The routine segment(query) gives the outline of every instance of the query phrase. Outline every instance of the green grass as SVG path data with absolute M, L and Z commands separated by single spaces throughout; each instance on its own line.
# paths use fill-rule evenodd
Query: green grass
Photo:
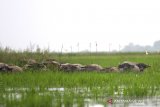
M 46 54 L 38 53 L 18 53 L 14 52 L 12 53 L 8 53 L 0 52 L 0 61 L 21 66 L 22 66 L 26 63 L 22 63 L 22 59 L 28 59 L 33 58 L 40 62 L 41 61 L 48 58 L 52 58 L 56 59 L 61 62 L 78 63 L 86 65 L 87 64 L 95 63 L 104 66 L 102 67 L 116 66 L 120 63 L 126 60 L 136 62 L 143 62 L 152 66 L 141 73 L 130 72 L 118 73 L 107 73 L 85 72 L 69 72 L 69 73 L 58 71 L 53 70 L 43 71 L 27 71 L 20 73 L 0 73 L 1 87 L 1 94 L 4 96 L 2 100 L 6 105 L 8 107 L 12 106 L 29 107 L 27 106 L 41 107 L 47 104 L 49 104 L 45 106 L 51 107 L 53 106 L 60 107 L 63 105 L 71 107 L 76 104 L 80 107 L 84 106 L 86 102 L 83 100 L 87 98 L 94 99 L 95 101 L 102 97 L 107 97 L 111 96 L 113 97 L 117 96 L 130 97 L 139 97 L 156 96 L 160 95 L 159 85 L 160 87 L 160 55 L 154 53 L 149 55 L 145 55 L 142 53 L 127 53 L 111 54 L 101 53 L 95 54 L 97 53 L 91 54 L 66 54 L 60 55 L 62 54 L 44 53 Z M 64 88 L 64 91 L 48 91 L 49 88 Z M 22 96 L 20 99 L 16 99 L 15 96 L 10 97 L 12 93 L 18 93 Z M 24 90 L 21 88 L 25 88 Z

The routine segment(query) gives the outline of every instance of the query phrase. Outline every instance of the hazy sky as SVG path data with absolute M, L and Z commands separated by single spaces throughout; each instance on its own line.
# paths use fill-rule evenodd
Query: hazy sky
M 155 40 L 160 40 L 160 0 L 0 0 L 0 43 L 3 47 L 8 46 L 12 48 L 19 49 L 23 49 L 28 47 L 30 43 L 34 44 L 38 44 L 42 48 L 46 48 L 49 46 L 51 50 L 59 51 L 63 43 L 64 51 L 70 51 L 71 45 L 73 51 L 77 51 L 77 43 L 79 43 L 80 50 L 90 49 L 90 42 L 92 51 L 95 51 L 95 47 L 96 41 L 98 46 L 98 50 L 108 51 L 110 46 L 111 50 L 115 49 L 119 50 L 119 43 L 121 48 L 125 45 L 131 42 L 135 44 L 144 45 L 152 45 Z

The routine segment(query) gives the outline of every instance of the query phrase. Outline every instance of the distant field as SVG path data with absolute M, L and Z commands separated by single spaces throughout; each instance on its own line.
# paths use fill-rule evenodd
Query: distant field
M 19 65 L 20 66 L 24 66 L 23 59 L 27 59 L 31 58 L 40 61 L 44 60 L 48 58 L 52 58 L 56 59 L 61 62 L 77 63 L 84 64 L 98 64 L 104 67 L 116 66 L 124 61 L 142 62 L 151 65 L 151 68 L 146 69 L 144 72 L 138 73 L 133 72 L 115 73 L 108 73 L 86 72 L 71 72 L 67 73 L 65 72 L 52 70 L 44 71 L 33 71 L 29 70 L 22 73 L 0 73 L 0 85 L 1 97 L 0 101 L 4 107 L 8 107 L 12 106 L 13 107 L 19 105 L 19 107 L 37 106 L 62 107 L 60 106 L 70 107 L 74 106 L 82 107 L 87 104 L 86 99 L 91 99 L 105 106 L 107 102 L 104 102 L 104 98 L 113 97 L 124 97 L 122 98 L 129 97 L 134 98 L 145 97 L 160 96 L 160 55 L 155 53 L 147 55 L 143 53 L 115 53 L 117 54 L 97 53 L 69 54 L 39 53 L 28 53 L 30 52 L 22 53 L 8 53 L 0 52 L 0 62 L 2 62 Z

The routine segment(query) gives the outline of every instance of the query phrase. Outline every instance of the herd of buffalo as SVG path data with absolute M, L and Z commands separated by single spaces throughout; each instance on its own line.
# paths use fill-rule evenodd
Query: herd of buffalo
M 4 63 L 0 63 L 0 72 L 22 72 L 29 69 L 38 70 L 44 70 L 44 71 L 48 69 L 52 70 L 56 70 L 68 72 L 81 71 L 88 71 L 105 72 L 115 72 L 132 71 L 141 72 L 145 69 L 151 66 L 148 65 L 143 63 L 138 63 L 126 61 L 123 62 L 117 66 L 113 67 L 103 67 L 97 64 L 91 64 L 87 65 L 77 64 L 65 63 L 61 63 L 57 61 L 54 59 L 48 59 L 39 63 L 35 60 L 31 59 L 29 59 L 23 67 L 20 67 L 16 65 L 11 65 Z

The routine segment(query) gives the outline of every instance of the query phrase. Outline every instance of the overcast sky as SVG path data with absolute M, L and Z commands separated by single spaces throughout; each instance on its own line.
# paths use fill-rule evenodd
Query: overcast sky
M 144 45 L 152 45 L 155 40 L 160 40 L 160 0 L 0 0 L 0 43 L 2 47 L 8 46 L 12 48 L 19 49 L 23 49 L 28 47 L 30 43 L 39 45 L 42 48 L 46 48 L 49 46 L 51 51 L 52 50 L 60 51 L 62 44 L 65 51 L 71 51 L 71 45 L 74 52 L 78 50 L 77 45 L 79 42 L 79 49 L 82 50 L 90 49 L 90 42 L 91 44 L 91 50 L 95 52 L 95 45 L 97 41 L 98 51 L 108 51 L 110 46 L 111 50 L 117 49 L 121 48 L 131 42 L 135 44 Z

